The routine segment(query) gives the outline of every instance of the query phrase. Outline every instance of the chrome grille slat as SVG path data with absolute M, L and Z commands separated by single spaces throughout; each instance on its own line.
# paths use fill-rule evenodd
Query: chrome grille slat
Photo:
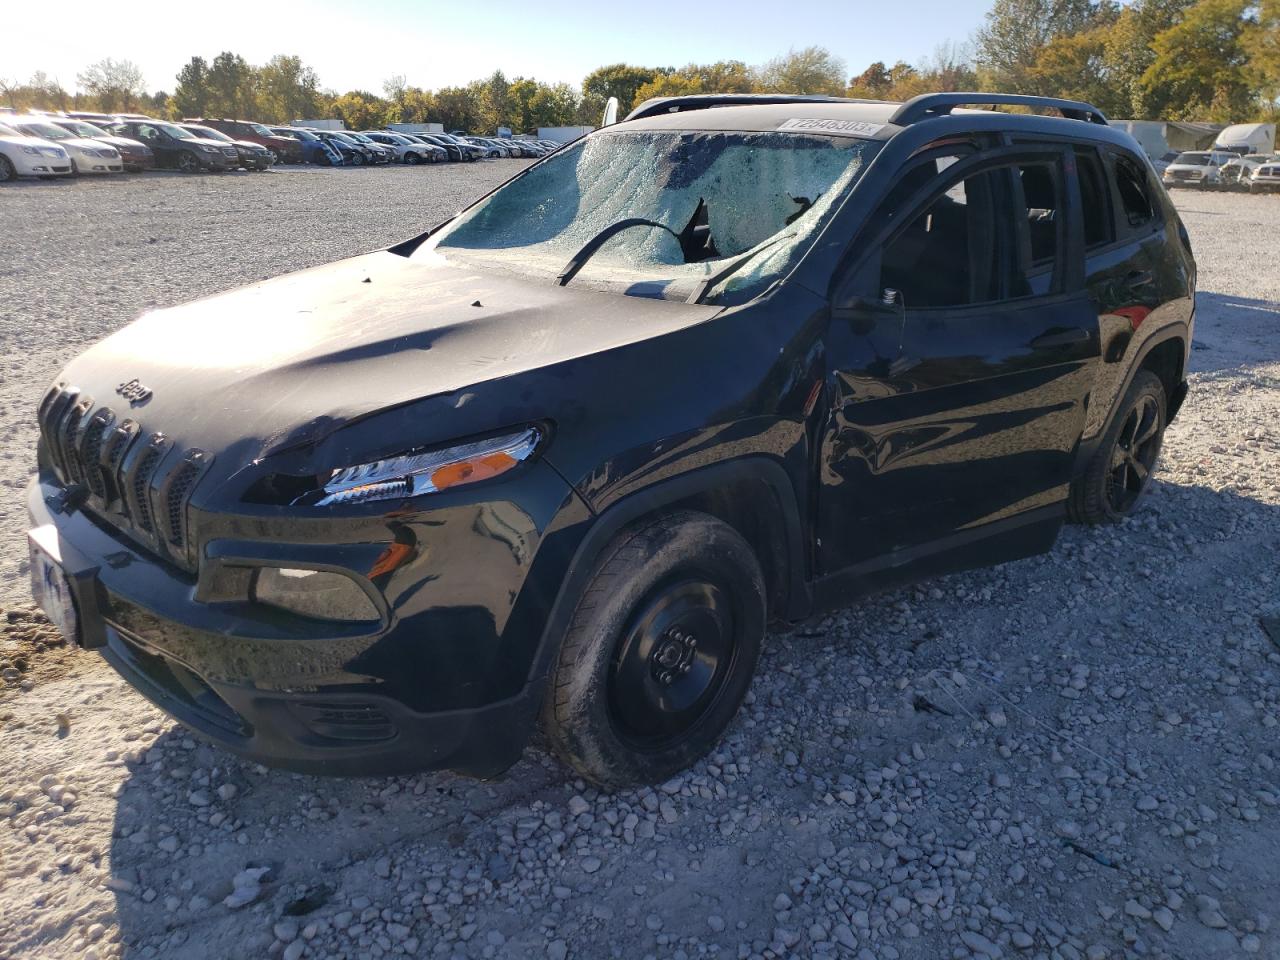
M 110 408 L 98 407 L 75 387 L 60 382 L 48 391 L 42 400 L 37 414 L 46 452 L 61 483 L 82 483 L 90 491 L 84 509 L 119 531 L 190 572 L 196 565 L 187 507 L 194 489 L 213 460 L 203 451 L 187 448 L 179 458 L 170 458 L 174 442 L 160 432 L 147 432 L 133 419 L 120 420 Z

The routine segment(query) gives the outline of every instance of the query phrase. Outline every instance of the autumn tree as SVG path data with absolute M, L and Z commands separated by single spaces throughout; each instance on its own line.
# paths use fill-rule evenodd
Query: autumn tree
M 300 57 L 293 55 L 276 55 L 263 66 L 256 69 L 255 83 L 259 118 L 287 123 L 298 119 L 314 117 L 319 110 L 319 79 L 314 69 L 303 63 Z
M 107 112 L 127 112 L 135 109 L 139 100 L 147 93 L 141 69 L 129 60 L 115 60 L 107 58 L 91 65 L 77 75 L 77 83 L 81 90 L 93 98 L 98 109 Z
M 1006 92 L 1033 92 L 1032 71 L 1042 50 L 1057 37 L 1069 36 L 1089 29 L 1100 15 L 1108 15 L 1115 10 L 1109 0 L 1097 6 L 1090 0 L 995 0 L 976 36 L 978 63 L 987 75 L 986 83 L 992 88 Z
M 815 94 L 842 95 L 846 88 L 846 67 L 844 62 L 824 48 L 815 45 L 798 51 L 792 50 L 763 64 L 757 71 L 756 84 L 762 91 L 791 94 Z
M 1254 89 L 1250 85 L 1245 37 L 1257 21 L 1250 17 L 1251 0 L 1200 0 L 1188 8 L 1180 21 L 1155 37 L 1152 43 L 1154 58 L 1139 82 L 1147 102 L 1154 115 L 1175 119 L 1204 119 L 1230 122 L 1251 114 L 1257 105 Z
M 750 68 L 742 61 L 731 60 L 705 64 L 690 64 L 677 69 L 667 69 L 657 72 L 654 79 L 637 89 L 635 99 L 636 106 L 650 98 L 712 93 L 750 93 L 756 90 L 756 80 Z
M 582 86 L 582 97 L 585 109 L 602 111 L 609 98 L 616 97 L 619 103 L 619 117 L 625 116 L 641 101 L 637 96 L 638 91 L 653 80 L 661 71 L 657 68 L 635 66 L 624 63 L 618 63 L 597 68 L 584 78 Z

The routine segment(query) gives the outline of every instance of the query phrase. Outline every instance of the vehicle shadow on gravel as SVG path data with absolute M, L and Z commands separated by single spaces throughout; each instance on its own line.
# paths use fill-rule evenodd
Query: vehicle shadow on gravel
M 1196 296 L 1197 311 L 1196 328 L 1190 362 L 1190 372 L 1212 377 L 1244 366 L 1271 363 L 1280 360 L 1280 306 L 1273 301 L 1200 291 Z
M 1255 616 L 1275 596 L 1275 565 L 1257 562 L 1280 550 L 1280 507 L 1244 494 L 1195 485 L 1195 450 L 1170 462 L 1171 478 L 1154 484 L 1141 514 L 1119 527 L 1068 528 L 1051 554 L 875 596 L 790 632 L 771 635 L 747 704 L 728 737 L 709 758 L 662 787 L 602 794 L 577 781 L 538 745 L 501 781 L 482 783 L 444 773 L 362 780 L 325 779 L 267 770 L 192 739 L 175 725 L 132 755 L 116 803 L 109 861 L 125 957 L 355 956 L 380 943 L 385 953 L 426 953 L 443 940 L 459 956 L 563 956 L 550 938 L 567 939 L 571 956 L 635 956 L 723 931 L 719 942 L 779 946 L 782 955 L 810 956 L 821 935 L 892 947 L 904 958 L 948 956 L 978 925 L 991 943 L 1046 951 L 1063 942 L 1124 952 L 1127 943 L 1203 959 L 1280 946 L 1268 928 L 1269 892 L 1280 886 L 1280 816 L 1275 808 L 1278 655 Z

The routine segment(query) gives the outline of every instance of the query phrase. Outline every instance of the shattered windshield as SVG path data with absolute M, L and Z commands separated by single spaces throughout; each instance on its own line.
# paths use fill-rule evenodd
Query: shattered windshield
M 419 254 L 551 280 L 562 275 L 570 260 L 589 250 L 572 283 L 635 296 L 737 303 L 757 295 L 795 263 L 879 147 L 875 142 L 844 137 L 770 132 L 623 131 L 592 136 L 567 147 L 462 214 L 420 250 Z

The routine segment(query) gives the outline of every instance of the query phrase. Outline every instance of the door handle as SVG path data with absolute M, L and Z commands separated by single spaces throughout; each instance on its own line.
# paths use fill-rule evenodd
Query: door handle
M 1149 285 L 1154 282 L 1154 273 L 1150 270 L 1136 270 L 1130 272 L 1126 278 L 1126 285 L 1132 289 Z
M 1069 346 L 1091 340 L 1091 335 L 1089 331 L 1081 328 L 1073 328 L 1065 330 L 1051 331 L 1031 339 L 1029 346 L 1034 349 L 1046 349 Z

